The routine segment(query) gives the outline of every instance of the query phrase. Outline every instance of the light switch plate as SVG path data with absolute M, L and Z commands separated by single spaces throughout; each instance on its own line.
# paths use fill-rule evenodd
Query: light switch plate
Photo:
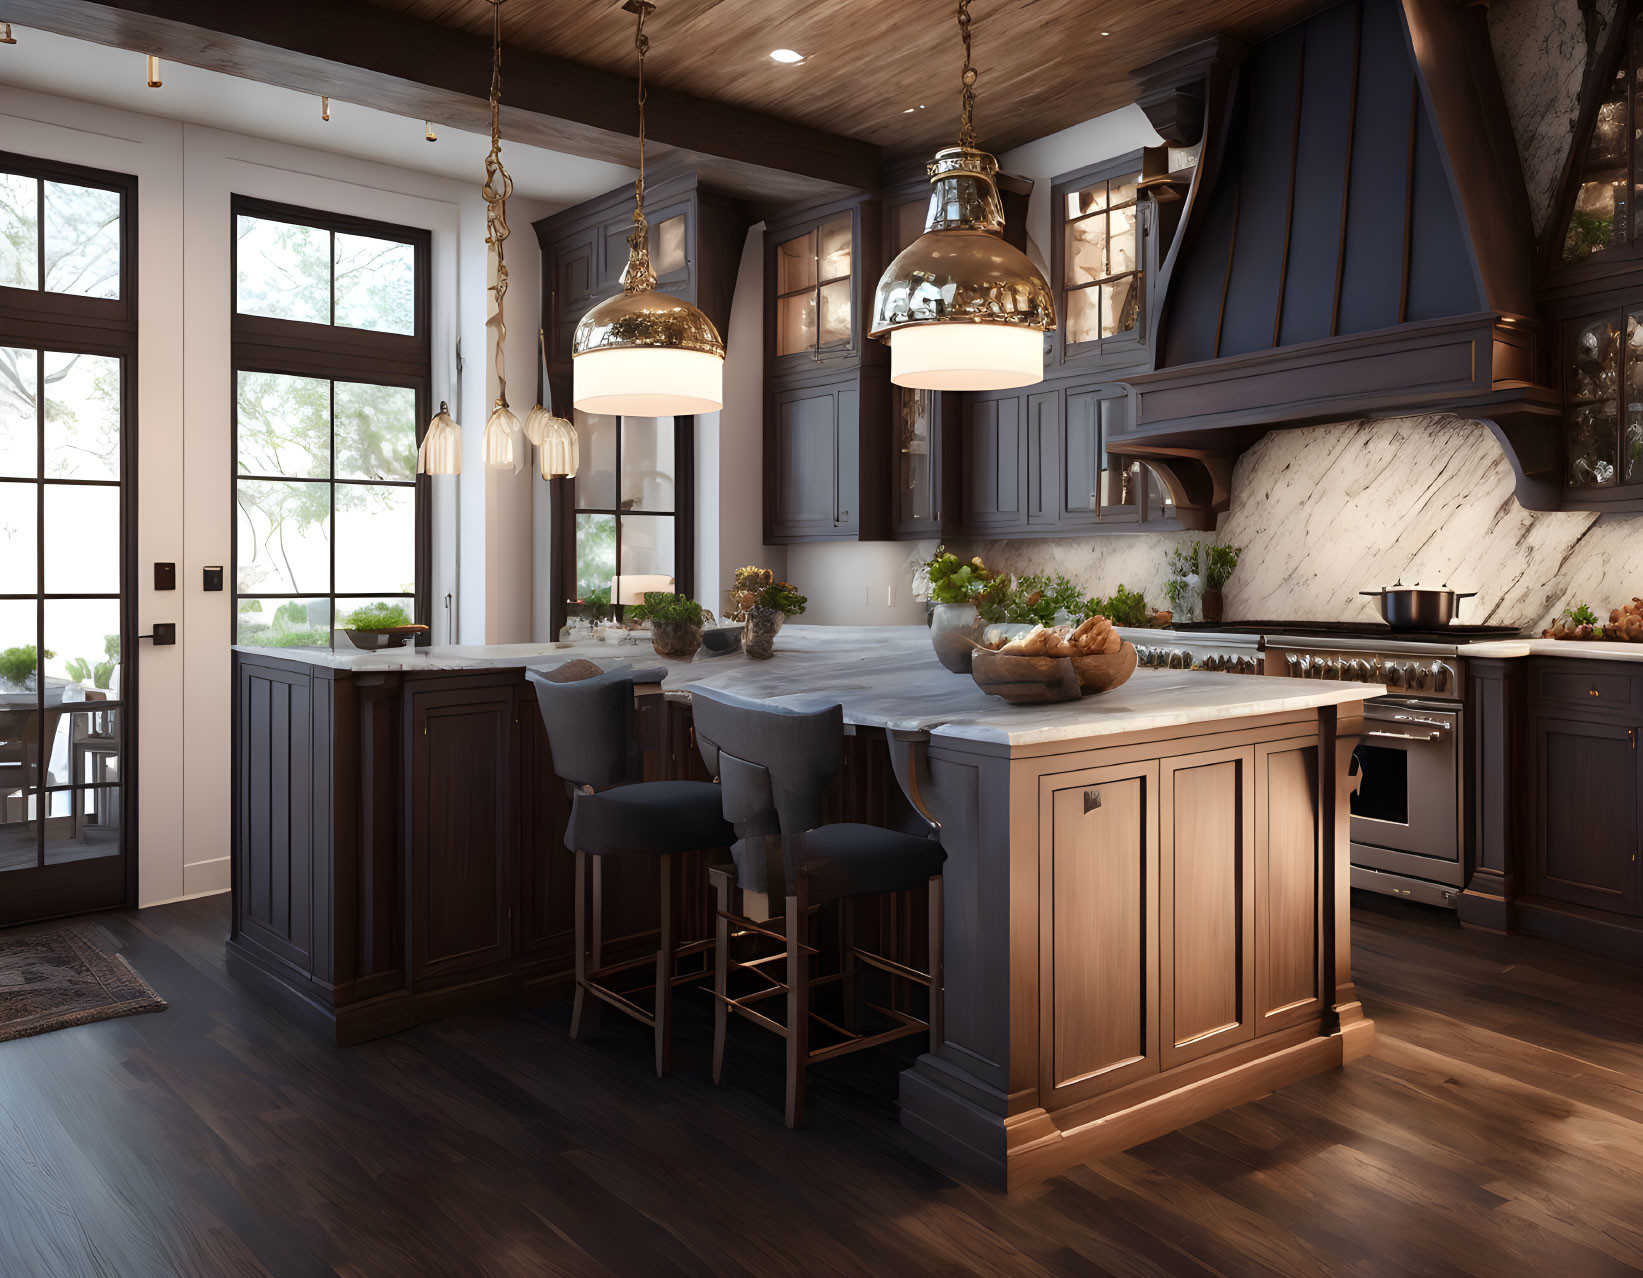
M 155 562 L 154 567 L 154 590 L 159 591 L 176 590 L 176 566 L 174 562 Z
M 223 565 L 203 567 L 203 590 L 210 592 L 221 592 L 224 588 Z

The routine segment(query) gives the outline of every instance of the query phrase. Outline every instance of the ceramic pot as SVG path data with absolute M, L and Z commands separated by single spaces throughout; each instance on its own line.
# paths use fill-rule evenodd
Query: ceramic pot
M 747 656 L 756 659 L 767 659 L 773 655 L 773 642 L 785 615 L 775 608 L 755 607 L 749 611 L 745 625 L 743 649 Z
M 703 627 L 701 622 L 687 622 L 681 621 L 661 622 L 652 620 L 650 627 L 653 650 L 659 655 L 679 658 L 692 657 L 701 646 Z
M 972 657 L 982 637 L 984 626 L 974 603 L 940 603 L 933 605 L 930 622 L 931 641 L 937 658 L 945 668 L 954 673 L 967 674 L 972 672 Z
M 1206 588 L 1201 592 L 1200 603 L 1202 621 L 1216 623 L 1223 621 L 1223 590 Z

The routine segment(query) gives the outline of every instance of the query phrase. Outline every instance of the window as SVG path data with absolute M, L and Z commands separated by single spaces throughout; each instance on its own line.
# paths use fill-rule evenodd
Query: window
M 135 892 L 135 860 L 128 853 L 122 811 L 123 786 L 131 776 L 131 687 L 133 504 L 126 481 L 135 464 L 133 375 L 136 340 L 133 238 L 136 179 L 0 153 L 0 926 L 51 913 L 129 903 Z
M 622 417 L 575 413 L 580 439 L 582 464 L 575 479 L 561 482 L 573 490 L 573 525 L 566 540 L 573 556 L 564 578 L 571 593 L 566 604 L 579 604 L 585 615 L 604 616 L 613 600 L 612 584 L 620 576 L 665 576 L 674 578 L 679 593 L 691 593 L 689 526 L 683 507 L 688 498 L 691 419 Z
M 846 211 L 799 235 L 778 242 L 775 247 L 776 275 L 776 355 L 818 355 L 852 346 L 852 288 L 854 213 Z
M 1065 290 L 1065 319 L 1068 345 L 1078 346 L 1136 333 L 1141 323 L 1143 273 L 1139 250 L 1142 234 L 1137 189 L 1138 171 L 1115 178 L 1096 181 L 1066 194 L 1063 283 Z
M 335 647 L 351 612 L 369 603 L 397 604 L 411 618 L 426 625 L 429 521 L 425 481 L 415 475 L 416 450 L 428 417 L 430 368 L 426 282 L 428 233 L 245 200 L 234 201 L 235 642 L 272 647 Z

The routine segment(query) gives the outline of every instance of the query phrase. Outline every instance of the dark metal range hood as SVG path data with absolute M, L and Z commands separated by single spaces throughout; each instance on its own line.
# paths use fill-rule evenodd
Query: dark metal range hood
M 1167 474 L 1179 500 L 1205 518 L 1226 508 L 1233 461 L 1273 427 L 1445 412 L 1489 423 L 1517 470 L 1519 501 L 1534 509 L 1558 504 L 1559 402 L 1544 380 L 1532 275 L 1534 237 L 1521 171 L 1487 32 L 1484 7 L 1447 0 L 1348 0 L 1247 50 L 1213 39 L 1140 72 L 1143 108 L 1171 145 L 1203 145 L 1178 232 L 1160 270 L 1161 309 L 1153 370 L 1125 377 L 1134 398 L 1134 428 L 1113 450 L 1144 458 Z

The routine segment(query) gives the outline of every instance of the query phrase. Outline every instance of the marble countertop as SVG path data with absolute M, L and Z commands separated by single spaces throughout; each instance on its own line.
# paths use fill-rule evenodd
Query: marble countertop
M 1536 637 L 1483 642 L 1467 644 L 1462 650 L 1463 655 L 1471 657 L 1506 659 L 1534 656 L 1543 656 L 1630 661 L 1643 661 L 1643 644 L 1624 642 L 1598 641 L 1556 640 Z
M 756 662 L 741 654 L 683 659 L 658 657 L 649 645 L 605 642 L 438 647 L 364 652 L 238 647 L 247 654 L 357 672 L 451 671 L 495 667 L 549 668 L 580 656 L 605 667 L 619 662 L 666 669 L 663 690 L 683 697 L 693 683 L 776 704 L 794 706 L 839 701 L 850 724 L 1010 746 L 1045 744 L 1362 701 L 1385 693 L 1381 685 L 1172 670 L 1138 670 L 1129 682 L 1113 692 L 1056 705 L 1015 707 L 982 693 L 968 676 L 951 674 L 937 663 L 924 627 L 830 627 L 787 625 L 777 638 L 774 658 Z

